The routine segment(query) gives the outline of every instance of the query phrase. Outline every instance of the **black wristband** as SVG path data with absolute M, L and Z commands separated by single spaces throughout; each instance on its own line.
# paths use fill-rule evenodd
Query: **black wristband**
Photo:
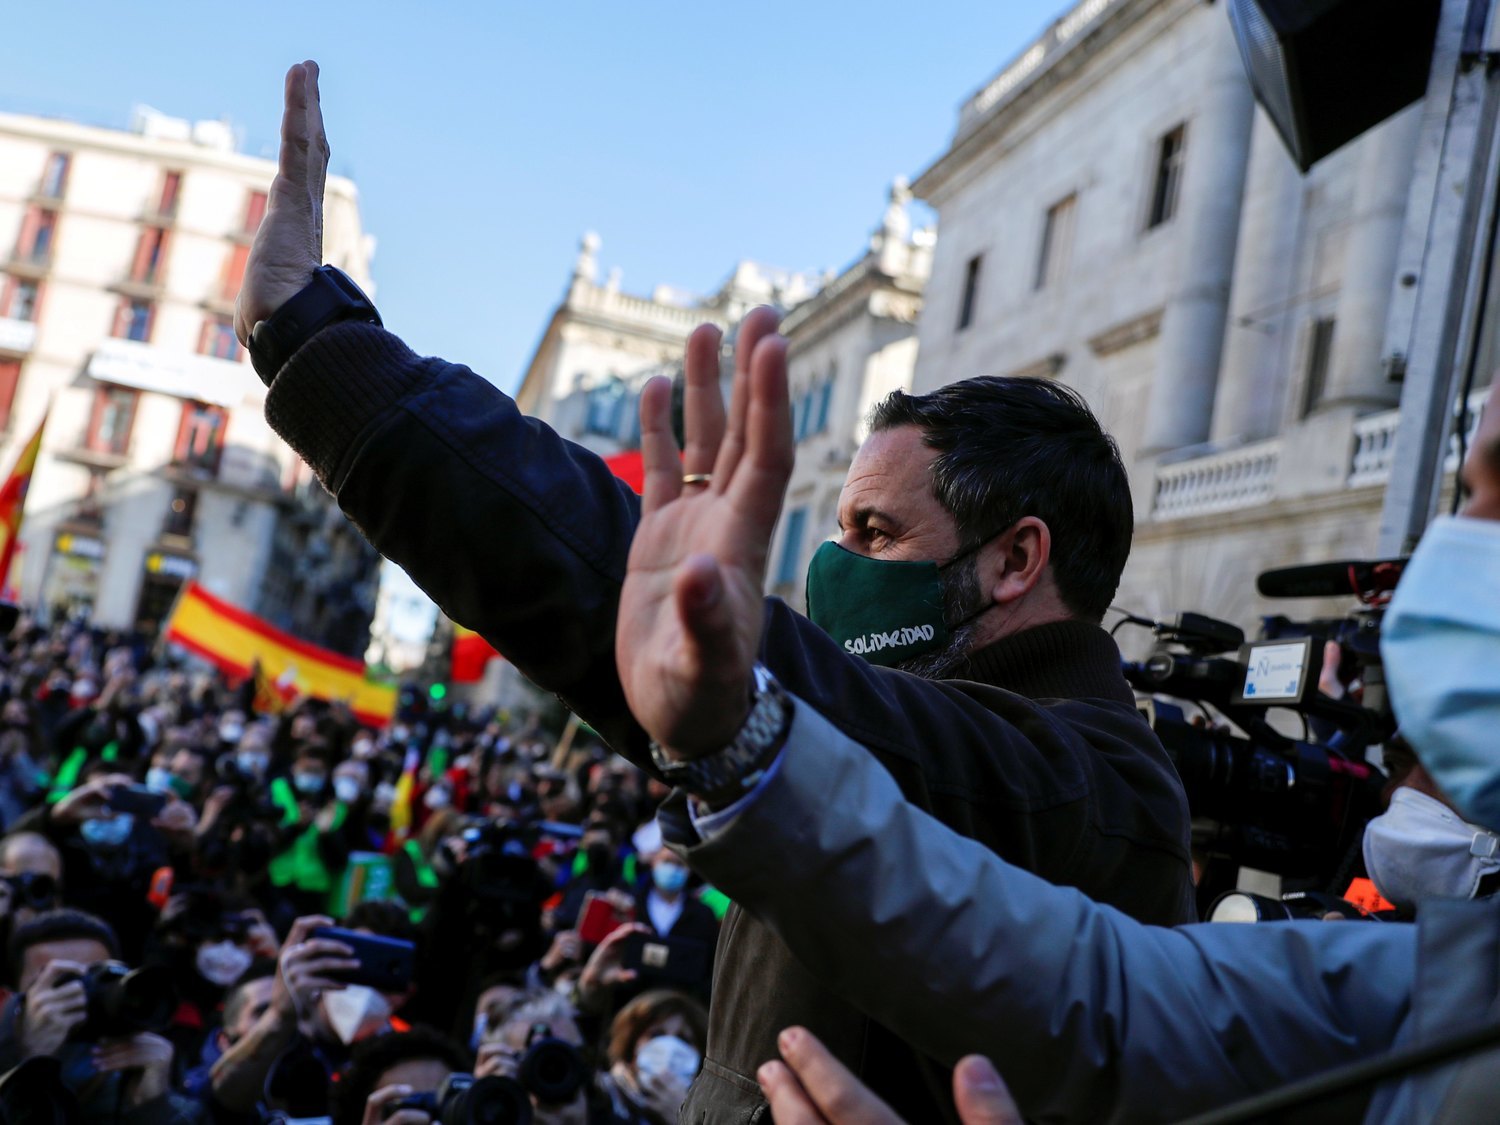
M 294 353 L 315 334 L 330 325 L 347 320 L 359 320 L 381 326 L 382 321 L 374 305 L 358 286 L 342 271 L 330 265 L 324 265 L 315 270 L 308 284 L 273 313 L 271 317 L 254 325 L 249 338 L 248 348 L 253 366 L 263 382 L 269 387 L 277 374 Z

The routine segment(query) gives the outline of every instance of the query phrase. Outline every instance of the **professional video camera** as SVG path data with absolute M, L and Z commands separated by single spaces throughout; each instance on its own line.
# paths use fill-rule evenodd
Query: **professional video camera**
M 82 981 L 86 1002 L 86 1019 L 72 1030 L 72 1039 L 87 1042 L 128 1036 L 141 1032 L 158 1032 L 167 1027 L 178 1003 L 170 970 L 162 966 L 149 966 L 133 970 L 118 962 L 107 961 L 91 965 L 82 974 L 71 978 Z
M 1148 697 L 1141 707 L 1178 768 L 1195 821 L 1213 821 L 1212 835 L 1195 841 L 1214 859 L 1246 865 L 1338 893 L 1357 855 L 1364 823 L 1378 811 L 1384 776 L 1365 759 L 1367 749 L 1384 741 L 1395 729 L 1385 697 L 1378 644 L 1381 609 L 1401 572 L 1400 559 L 1374 562 L 1338 562 L 1268 571 L 1258 576 L 1257 589 L 1266 597 L 1355 595 L 1363 607 L 1345 618 L 1294 621 L 1280 615 L 1264 618 L 1260 640 L 1248 643 L 1239 627 L 1193 612 L 1166 624 L 1128 616 L 1120 623 L 1150 626 L 1159 642 L 1147 661 L 1124 664 L 1127 681 Z M 1331 698 L 1318 689 L 1325 641 L 1341 644 L 1340 682 L 1360 685 L 1361 700 Z M 1267 714 L 1280 707 L 1302 716 L 1304 736 L 1295 739 L 1275 729 Z M 1200 882 L 1200 900 L 1206 903 L 1227 885 Z M 1197 706 L 1199 719 L 1190 722 L 1181 701 Z M 1233 733 L 1216 720 L 1231 722 L 1240 733 Z

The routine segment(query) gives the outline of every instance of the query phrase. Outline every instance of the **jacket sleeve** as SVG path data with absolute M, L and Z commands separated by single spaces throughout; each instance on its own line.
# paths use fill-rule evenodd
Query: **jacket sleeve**
M 1417 961 L 1415 926 L 1305 923 L 1149 927 L 1011 865 L 910 805 L 876 762 L 809 707 L 798 704 L 787 747 L 772 780 L 708 840 L 698 839 L 677 798 L 663 814 L 664 830 L 698 872 L 775 930 L 809 971 L 904 1040 L 946 1064 L 975 1051 L 994 1059 L 1029 1121 L 1066 1122 L 1173 1120 L 1369 1054 L 1392 1044 L 1410 1006 Z
M 303 456 L 370 542 L 407 572 L 453 619 L 479 632 L 536 684 L 559 695 L 618 751 L 649 771 L 648 740 L 626 708 L 614 659 L 615 616 L 639 509 L 637 497 L 595 455 L 521 414 L 513 401 L 467 368 L 417 356 L 383 329 L 350 322 L 319 332 L 278 373 L 267 399 L 270 424 Z M 1087 800 L 1137 808 L 1142 791 L 1157 794 L 1158 806 L 1134 817 L 1132 830 L 1157 834 L 1147 845 L 1171 855 L 1167 887 L 1186 886 L 1186 810 L 1164 751 L 1146 767 L 1127 764 L 1119 783 L 1094 771 L 1111 767 L 1057 712 L 1018 695 L 988 689 L 983 701 L 952 685 L 925 681 L 851 657 L 807 619 L 776 599 L 767 599 L 763 658 L 788 689 L 803 696 L 892 770 L 908 797 L 1015 860 L 1055 878 L 1071 878 L 1088 821 Z M 1141 729 L 1117 758 L 1137 759 L 1150 736 L 1127 703 L 1118 705 L 1126 724 Z

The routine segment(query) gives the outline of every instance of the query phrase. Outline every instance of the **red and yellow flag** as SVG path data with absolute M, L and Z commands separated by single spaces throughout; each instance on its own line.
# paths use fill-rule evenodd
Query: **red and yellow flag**
M 454 623 L 451 656 L 451 679 L 456 683 L 474 683 L 482 680 L 487 661 L 500 655 L 484 638 L 474 631 Z
M 8 586 L 8 577 L 16 552 L 26 496 L 39 453 L 42 435 L 48 417 L 45 411 L 43 417 L 32 437 L 22 449 L 11 472 L 0 487 L 0 536 L 4 540 L 0 545 L 0 588 Z
M 166 638 L 212 663 L 230 676 L 245 678 L 254 675 L 258 664 L 261 677 L 317 699 L 347 702 L 359 722 L 381 727 L 388 723 L 396 710 L 397 692 L 395 685 L 375 682 L 368 677 L 365 664 L 306 642 L 277 629 L 266 621 L 208 593 L 194 581 L 185 587 L 165 628 Z

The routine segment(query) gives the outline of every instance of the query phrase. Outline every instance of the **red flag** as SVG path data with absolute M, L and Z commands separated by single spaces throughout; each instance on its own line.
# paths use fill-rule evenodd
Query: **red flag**
M 32 437 L 22 449 L 10 474 L 0 487 L 0 535 L 4 537 L 0 548 L 0 587 L 7 587 L 9 574 L 16 552 L 26 496 L 38 456 L 47 416 L 46 412 Z
M 451 677 L 454 683 L 475 683 L 482 679 L 488 660 L 501 656 L 481 635 L 454 622 L 451 661 Z
M 639 450 L 632 450 L 604 458 L 604 462 L 616 476 L 630 487 L 638 494 L 642 493 L 644 476 L 643 456 Z

